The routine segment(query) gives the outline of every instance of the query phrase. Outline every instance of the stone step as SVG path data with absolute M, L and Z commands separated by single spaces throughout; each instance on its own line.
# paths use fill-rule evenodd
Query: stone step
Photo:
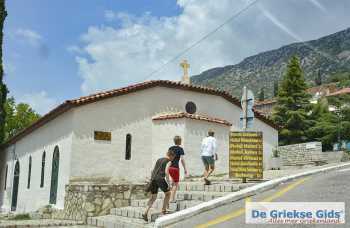
M 249 186 L 251 186 L 255 183 L 215 183 L 215 182 L 210 185 L 204 185 L 204 183 L 200 182 L 183 182 L 179 184 L 179 191 L 197 191 L 216 192 L 234 192 L 242 189 Z
M 131 202 L 131 206 L 134 207 L 142 207 L 146 208 L 148 204 L 148 199 L 143 199 L 145 200 L 132 200 Z M 161 210 L 163 206 L 163 199 L 156 199 L 152 207 L 153 208 Z M 177 203 L 169 203 L 169 210 L 174 211 L 178 210 Z
M 204 201 L 208 201 L 216 198 L 221 197 L 228 194 L 227 192 L 210 192 L 192 191 L 178 191 L 176 194 L 176 199 L 179 200 L 189 200 Z M 164 194 L 158 194 L 158 198 L 161 199 L 165 198 L 164 197 Z
M 89 225 L 108 228 L 149 228 L 153 227 L 154 223 L 148 223 L 141 219 L 125 217 L 113 215 L 105 215 L 107 216 L 92 217 L 88 218 L 87 222 L 88 224 Z
M 203 201 L 187 200 L 179 200 L 175 203 L 170 203 L 169 208 L 169 210 L 173 211 L 177 211 L 181 210 L 203 203 Z M 146 207 L 148 202 L 148 199 L 144 199 L 146 200 L 132 200 L 131 205 L 133 207 Z M 153 208 L 161 210 L 161 209 L 163 205 L 163 199 L 157 199 L 153 205 Z
M 195 206 L 201 203 L 203 203 L 203 201 L 189 200 L 185 200 L 183 201 L 179 201 L 177 202 L 177 206 L 179 211 L 182 210 Z
M 142 219 L 142 213 L 144 213 L 145 209 L 145 207 L 134 207 L 128 206 L 130 207 L 117 208 L 111 209 L 111 215 L 115 215 L 123 217 L 133 218 L 138 219 Z M 149 221 L 155 221 L 160 215 L 161 217 L 161 210 L 156 209 L 152 208 L 149 213 L 148 217 Z

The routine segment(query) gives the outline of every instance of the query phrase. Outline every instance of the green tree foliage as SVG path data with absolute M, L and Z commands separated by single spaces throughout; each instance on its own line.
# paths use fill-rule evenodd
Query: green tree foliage
M 318 86 L 322 85 L 322 78 L 320 70 L 318 70 L 317 76 L 315 78 L 315 82 L 316 86 Z
M 5 129 L 5 140 L 7 140 L 15 135 L 25 128 L 27 127 L 40 118 L 40 115 L 35 112 L 28 104 L 22 103 L 16 104 L 14 99 L 15 98 L 11 97 L 6 100 L 5 108 L 7 115 L 6 114 Z
M 309 139 L 312 140 L 321 141 L 323 146 L 323 150 L 332 150 L 334 144 L 340 141 L 344 140 L 349 141 L 350 139 L 350 95 L 343 95 L 341 96 L 334 96 L 323 99 L 316 104 L 313 109 L 311 116 L 314 122 L 312 127 L 308 131 Z M 332 107 L 335 111 L 330 112 L 328 107 Z
M 299 57 L 293 56 L 288 63 L 287 69 L 279 88 L 277 99 L 277 104 L 274 109 L 272 117 L 275 123 L 282 127 L 279 133 L 279 144 L 284 145 L 305 142 L 308 140 L 306 131 L 310 127 L 312 123 L 307 113 L 311 110 L 311 106 L 309 102 L 310 96 L 306 91 L 307 87 L 302 70 L 300 66 Z
M 261 101 L 262 101 L 266 98 L 265 97 L 264 87 L 262 87 L 259 92 L 258 96 L 258 100 Z
M 340 72 L 335 74 L 334 74 L 329 78 L 328 82 L 333 82 L 337 83 L 338 87 L 342 88 L 346 87 L 350 87 L 350 72 Z
M 3 77 L 4 75 L 2 58 L 3 30 L 4 22 L 7 15 L 6 9 L 5 6 L 5 0 L 0 0 L 0 144 L 4 142 L 5 136 L 5 119 L 6 117 L 5 106 L 7 94 L 7 88 L 3 81 Z

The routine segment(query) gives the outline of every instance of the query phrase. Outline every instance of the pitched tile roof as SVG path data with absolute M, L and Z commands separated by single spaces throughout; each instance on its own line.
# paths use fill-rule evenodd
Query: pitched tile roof
M 330 94 L 327 96 L 334 96 L 346 94 L 350 94 L 350 87 L 348 88 L 344 88 Z
M 225 120 L 217 118 L 207 116 L 198 114 L 191 114 L 183 112 L 179 112 L 177 113 L 164 114 L 162 115 L 156 116 L 151 119 L 156 120 L 167 120 L 172 119 L 187 118 L 196 120 L 200 120 L 214 123 L 223 124 L 228 126 L 232 126 L 233 125 L 229 122 Z
M 157 87 L 164 87 L 184 90 L 193 91 L 201 93 L 214 95 L 222 97 L 238 107 L 241 107 L 240 101 L 225 91 L 202 86 L 188 84 L 184 84 L 184 83 L 166 80 L 153 80 L 140 83 L 121 88 L 98 93 L 87 96 L 84 96 L 76 99 L 68 100 L 58 106 L 28 127 L 26 128 L 10 139 L 2 146 L 5 147 L 9 145 L 14 143 L 43 125 L 52 120 L 63 113 L 73 108 L 83 105 L 95 102 L 109 98 L 128 94 L 134 92 L 150 88 Z M 272 127 L 278 130 L 278 126 L 258 112 L 254 110 L 256 118 L 257 118 Z
M 277 103 L 277 99 L 275 98 L 271 98 L 273 99 L 267 99 L 260 101 L 256 101 L 254 105 L 255 106 L 257 106 L 264 105 Z

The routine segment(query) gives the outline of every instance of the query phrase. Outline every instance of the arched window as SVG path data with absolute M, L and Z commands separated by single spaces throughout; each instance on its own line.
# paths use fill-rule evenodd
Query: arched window
M 4 190 L 6 190 L 7 186 L 7 182 L 8 170 L 8 165 L 6 165 L 5 176 Z
M 28 189 L 30 189 L 31 177 L 32 162 L 32 158 L 30 155 L 29 159 L 28 172 L 27 188 Z
M 127 134 L 126 137 L 126 145 L 125 156 L 125 160 L 130 160 L 131 158 L 131 148 L 132 138 L 131 134 Z
M 20 165 L 18 159 L 16 162 L 14 171 L 12 195 L 11 211 L 16 211 L 17 207 L 18 191 L 19 184 L 20 172 Z
M 44 187 L 44 180 L 45 170 L 45 166 L 46 152 L 44 151 L 42 155 L 42 159 L 41 174 L 41 179 L 40 186 L 41 188 Z
M 59 161 L 60 157 L 59 148 L 57 145 L 54 150 L 52 162 L 52 170 L 51 177 L 50 196 L 50 204 L 56 204 L 57 198 L 58 181 L 59 169 Z

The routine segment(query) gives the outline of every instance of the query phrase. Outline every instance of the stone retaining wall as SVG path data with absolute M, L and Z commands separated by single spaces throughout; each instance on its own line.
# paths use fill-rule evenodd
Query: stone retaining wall
M 327 162 L 328 163 L 338 163 L 343 161 L 347 161 L 343 159 L 346 159 L 346 155 L 344 151 L 331 151 L 327 152 L 329 151 L 321 153 L 323 154 L 324 158 Z
M 325 159 L 322 153 L 322 146 L 321 142 L 309 142 L 311 143 L 293 144 L 294 145 L 281 146 L 278 148 L 282 163 L 283 166 L 296 166 L 311 165 L 315 164 L 315 162 L 325 161 Z
M 65 193 L 65 201 L 64 210 L 55 211 L 52 216 L 53 218 L 66 219 L 86 222 L 87 217 L 106 215 L 109 214 L 111 208 L 115 208 L 129 206 L 131 199 L 143 199 L 147 197 L 144 191 L 144 184 L 135 185 L 123 184 L 96 184 L 84 183 L 82 184 L 70 184 L 66 186 Z
M 284 146 L 280 146 L 278 150 L 282 161 L 282 166 L 297 166 L 312 165 L 316 165 L 319 163 L 338 163 L 344 161 L 348 161 L 349 159 L 347 155 L 344 151 L 334 151 L 322 152 L 322 146 L 321 142 L 310 142 L 308 143 L 296 144 Z

